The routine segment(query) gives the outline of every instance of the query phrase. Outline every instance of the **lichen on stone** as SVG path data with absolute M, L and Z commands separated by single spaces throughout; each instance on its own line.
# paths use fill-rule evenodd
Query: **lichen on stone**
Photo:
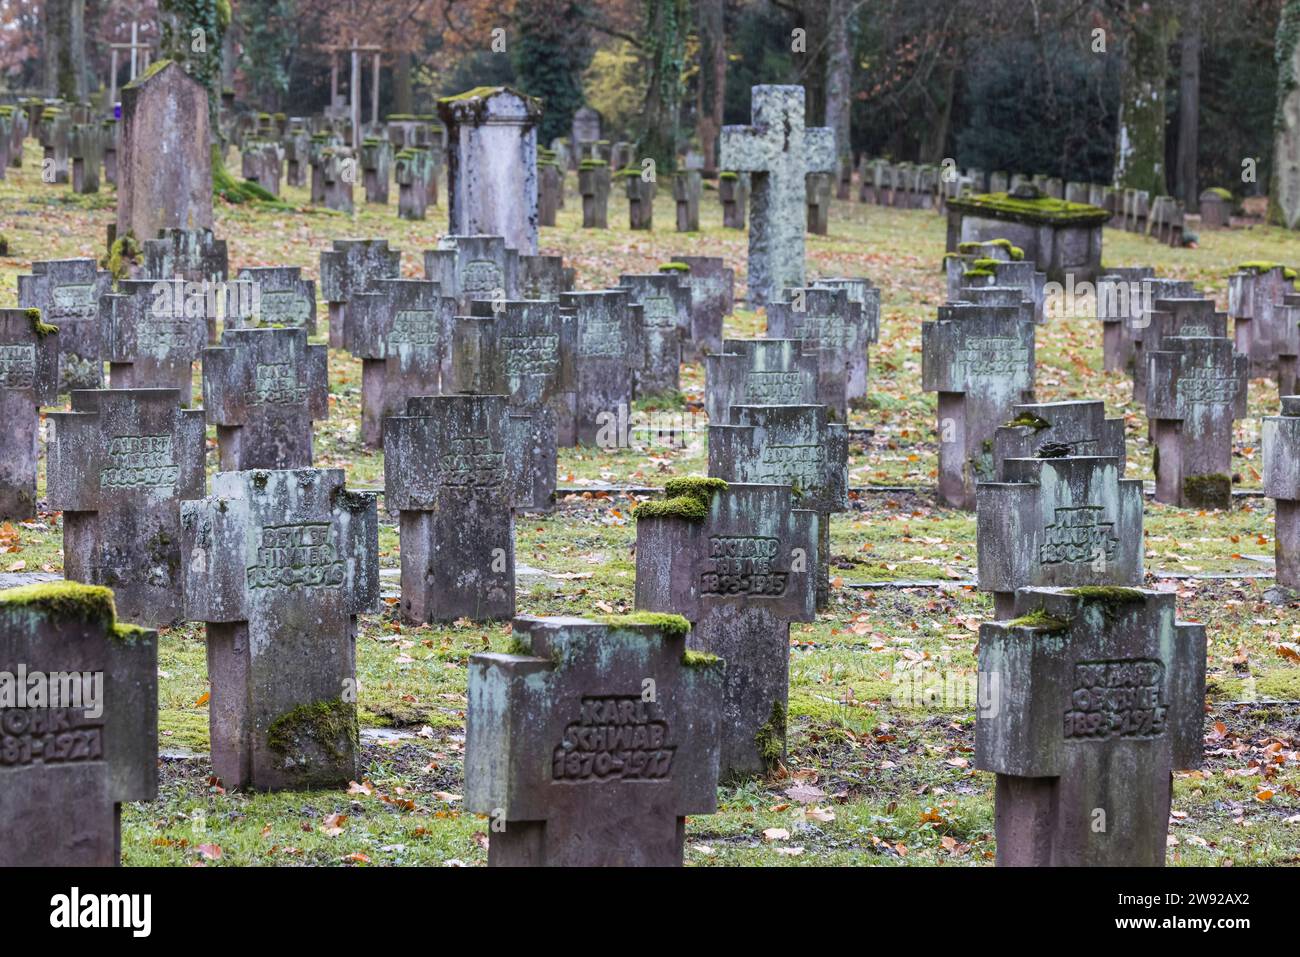
M 1112 604 L 1145 602 L 1146 594 L 1139 589 L 1130 587 L 1107 585 L 1101 586 L 1079 586 L 1066 589 L 1066 594 L 1079 598 L 1086 602 L 1094 602 Z

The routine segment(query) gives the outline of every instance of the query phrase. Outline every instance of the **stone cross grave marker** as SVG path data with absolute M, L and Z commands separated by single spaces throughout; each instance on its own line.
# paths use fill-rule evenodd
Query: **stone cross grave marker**
M 1132 327 L 1143 313 L 1143 290 L 1155 279 L 1152 267 L 1117 267 L 1108 269 L 1097 280 L 1095 286 L 1095 310 L 1097 319 L 1103 324 L 1103 370 L 1108 371 L 1127 371 L 1133 362 Z M 1169 294 L 1193 295 L 1192 283 L 1181 283 L 1182 288 L 1162 291 Z
M 1263 493 L 1273 499 L 1275 507 L 1275 581 L 1281 587 L 1300 590 L 1300 396 L 1282 396 L 1280 415 L 1263 417 L 1261 432 L 1263 455 Z
M 818 356 L 804 351 L 801 341 L 792 339 L 725 339 L 720 352 L 705 357 L 706 382 L 705 399 L 706 412 L 711 423 L 726 424 L 730 419 L 730 407 L 737 405 L 808 405 L 817 402 Z
M 630 616 L 593 621 L 576 618 L 515 618 L 513 654 L 481 653 L 470 658 L 465 756 L 466 809 L 491 817 L 488 866 L 681 866 L 686 816 L 716 811 L 724 663 L 719 659 L 686 651 L 687 621 L 673 615 Z
M 542 115 L 542 103 L 506 87 L 478 88 L 462 94 L 437 100 L 437 108 L 448 134 L 448 179 L 449 233 L 456 235 L 501 235 L 508 246 L 522 254 L 536 254 L 538 238 L 537 127 Z
M 140 242 L 156 238 L 164 228 L 211 229 L 213 188 L 207 90 L 175 61 L 141 76 L 122 89 L 122 130 L 117 189 L 116 236 L 131 234 Z
M 641 336 L 644 354 L 636 376 L 636 395 L 641 396 L 658 395 L 678 391 L 680 387 L 680 367 L 683 340 L 690 334 L 692 293 L 673 273 L 621 274 L 618 288 L 629 290 L 633 302 L 643 307 Z
M 975 508 L 975 483 L 993 478 L 993 441 L 997 428 L 1011 419 L 1015 405 L 1032 401 L 1035 365 L 1033 312 L 1019 306 L 991 306 L 957 303 L 939 307 L 937 320 L 922 323 L 922 384 L 925 391 L 938 391 L 939 495 L 948 505 L 969 510 Z
M 393 159 L 393 152 L 391 144 L 386 138 L 374 137 L 367 137 L 362 140 L 359 152 L 359 163 L 363 176 L 363 184 L 367 203 L 387 205 L 389 196 L 389 184 Z
M 841 421 L 845 421 L 850 399 L 850 383 L 860 383 L 864 394 L 867 377 L 869 332 L 861 305 L 851 300 L 847 289 L 810 287 L 786 290 L 786 299 L 769 301 L 766 309 L 768 338 L 801 340 L 805 351 L 818 357 L 818 402 L 827 405 Z
M 613 174 L 615 178 L 622 181 L 629 208 L 629 230 L 653 230 L 654 200 L 657 194 L 657 182 L 652 179 L 643 179 L 640 167 L 629 166 Z
M 207 348 L 203 358 L 203 404 L 209 422 L 217 427 L 220 471 L 311 467 L 313 454 L 313 421 L 328 417 L 327 346 L 308 344 L 305 328 L 256 328 L 225 331 L 220 346 Z
M 560 293 L 560 306 L 574 315 L 577 329 L 574 355 L 575 439 L 578 444 L 610 448 L 623 445 L 620 419 L 627 420 L 632 406 L 634 377 L 643 349 L 640 340 L 641 324 L 627 292 L 619 289 Z
M 1133 330 L 1134 365 L 1132 375 L 1134 386 L 1133 393 L 1135 401 L 1144 402 L 1146 391 L 1148 353 L 1160 350 L 1165 340 L 1171 336 L 1227 338 L 1227 315 L 1216 311 L 1215 300 L 1197 295 L 1186 298 L 1161 297 L 1154 300 L 1151 308 L 1144 313 L 1146 324 Z
M 425 220 L 430 201 L 436 201 L 436 167 L 432 153 L 427 147 L 410 146 L 402 149 L 397 153 L 394 166 L 394 176 L 399 188 L 399 217 L 408 220 Z
M 1277 345 L 1282 336 L 1279 327 L 1283 314 L 1280 308 L 1284 295 L 1296 292 L 1294 270 L 1275 263 L 1258 262 L 1242 264 L 1229 278 L 1229 313 L 1234 319 L 1234 332 L 1237 350 L 1249 357 L 1252 375 L 1276 376 Z
M 555 154 L 548 150 L 540 150 L 537 162 L 538 172 L 538 213 L 540 226 L 555 227 L 558 210 L 561 208 L 564 183 L 563 171 Z
M 216 239 L 211 229 L 190 229 L 166 228 L 155 238 L 142 242 L 142 267 L 137 278 L 141 280 L 182 280 L 188 283 L 207 284 L 197 287 L 205 302 L 211 292 L 213 305 L 204 309 L 208 343 L 215 343 L 217 336 L 217 291 L 229 275 L 227 242 Z
M 1014 457 L 1006 460 L 997 482 L 981 482 L 977 489 L 977 564 L 980 589 L 993 594 L 995 618 L 1011 618 L 1017 589 L 1027 586 L 1140 585 L 1143 579 L 1143 493 L 1141 479 L 1122 480 L 1113 456 Z
M 31 274 L 17 276 L 18 298 L 20 307 L 40 309 L 43 322 L 58 327 L 59 333 L 55 342 L 58 352 L 58 391 L 67 391 L 74 388 L 100 388 L 103 384 L 103 364 L 100 356 L 99 299 L 111 290 L 112 274 L 98 269 L 94 259 L 69 259 L 32 262 Z
M 827 235 L 829 231 L 829 215 L 834 178 L 831 172 L 809 172 L 806 177 L 807 205 L 807 232 L 817 235 Z
M 53 404 L 57 398 L 58 328 L 43 322 L 33 309 L 0 309 L 0 416 L 6 426 L 0 434 L 0 520 L 27 520 L 36 516 L 40 423 L 40 406 Z
M 503 237 L 491 235 L 461 236 L 446 235 L 440 240 L 438 248 L 424 251 L 425 278 L 438 283 L 445 294 L 455 298 L 459 314 L 469 314 L 471 303 L 477 300 L 501 301 L 518 297 L 520 258 L 517 251 L 507 246 Z
M 785 289 L 805 286 L 804 238 L 806 221 L 806 173 L 834 170 L 836 153 L 833 130 L 826 128 L 804 128 L 804 88 L 799 86 L 755 86 L 752 90 L 752 126 L 724 126 L 720 138 L 720 166 L 725 170 L 749 173 L 751 178 L 748 280 L 748 298 L 751 306 L 777 299 Z
M 862 308 L 868 344 L 875 344 L 879 340 L 881 292 L 871 279 L 864 277 L 821 277 L 812 282 L 812 288 L 846 289 L 850 302 L 856 303 Z M 864 357 L 863 362 L 850 365 L 850 396 L 854 398 L 866 395 L 867 362 Z
M 828 422 L 825 405 L 732 405 L 726 423 L 709 425 L 709 473 L 728 482 L 791 486 L 797 507 L 819 513 L 817 553 L 809 556 L 809 562 L 815 562 L 818 609 L 829 607 L 831 553 L 830 514 L 848 510 L 848 436 L 845 426 Z
M 385 507 L 399 513 L 401 552 L 401 612 L 405 620 L 415 622 L 447 622 L 465 618 L 476 621 L 511 619 L 515 609 L 514 529 L 512 476 L 507 475 L 507 397 L 496 395 L 420 396 L 409 400 L 404 414 L 384 420 Z
M 1204 625 L 1176 622 L 1174 593 L 1112 587 L 1091 589 L 1026 588 L 1016 594 L 1015 619 L 982 624 L 979 639 L 980 708 L 976 720 L 975 767 L 996 774 L 995 827 L 998 866 L 1162 866 L 1165 862 L 1173 771 L 1200 768 L 1203 757 L 1206 640 Z
M 348 351 L 362 360 L 362 442 L 371 447 L 382 446 L 382 419 L 403 412 L 410 397 L 444 393 L 449 358 L 450 324 L 455 301 L 443 295 L 438 283 L 424 280 L 380 279 L 372 283 L 368 291 L 357 293 L 349 299 L 346 344 Z
M 277 142 L 265 140 L 246 141 L 241 151 L 241 175 L 245 180 L 256 184 L 275 197 L 279 197 L 284 163 L 284 147 Z
M 99 193 L 100 170 L 103 163 L 104 145 L 104 136 L 99 122 L 75 123 L 70 129 L 68 150 L 71 163 L 71 183 L 73 192 L 82 195 Z
M 608 205 L 611 186 L 611 176 L 608 164 L 602 159 L 583 159 L 579 166 L 579 189 L 583 202 L 583 228 L 608 229 Z
M 1248 358 L 1235 350 L 1227 338 L 1198 338 L 1166 337 L 1161 350 L 1148 353 L 1146 403 L 1155 446 L 1156 501 L 1192 508 L 1231 508 L 1231 492 L 1233 420 L 1246 417 Z
M 673 192 L 676 205 L 676 231 L 681 232 L 699 232 L 699 210 L 702 187 L 702 175 L 698 169 L 679 169 L 673 177 Z
M 354 212 L 353 188 L 356 180 L 357 158 L 353 150 L 345 146 L 328 146 L 321 153 L 321 174 L 323 186 L 323 203 L 326 208 L 350 214 Z
M 687 479 L 668 481 L 663 501 L 644 503 L 637 508 L 636 603 L 637 610 L 681 613 L 693 623 L 688 642 L 693 649 L 723 657 L 728 662 L 722 712 L 720 773 L 725 777 L 768 772 L 785 759 L 790 622 L 815 620 L 815 557 L 819 537 L 817 512 L 796 507 L 789 485 L 730 485 L 718 479 Z
M 1115 458 L 1119 478 L 1124 476 L 1126 460 L 1124 419 L 1106 419 L 1104 404 L 1101 400 L 1070 400 L 1054 402 L 1018 404 L 1014 406 L 1012 418 L 996 430 L 993 441 L 993 473 L 998 482 L 1004 478 L 1003 463 L 1011 458 L 1036 458 L 1047 452 L 1067 454 L 1071 456 L 1105 456 Z
M 974 268 L 965 270 L 960 277 L 962 285 L 955 299 L 960 300 L 965 298 L 970 290 L 985 287 L 1014 288 L 1020 291 L 1023 300 L 1032 303 L 1035 321 L 1041 323 L 1045 318 L 1045 288 L 1047 280 L 1046 273 L 1039 272 L 1033 262 L 1025 261 L 1002 262 L 975 260 Z
M 169 626 L 181 617 L 180 501 L 204 495 L 205 428 L 203 410 L 183 410 L 174 389 L 74 390 L 70 411 L 48 414 L 54 430 L 48 446 L 47 494 L 50 509 L 64 512 L 64 574 L 69 580 L 113 588 L 119 617 L 128 622 L 153 627 Z
M 171 294 L 176 284 L 169 282 L 161 292 L 151 280 L 124 280 L 118 282 L 118 292 L 101 296 L 99 311 L 102 356 L 109 361 L 109 381 L 113 389 L 174 389 L 182 405 L 189 406 L 193 399 L 193 364 L 199 357 L 207 341 L 207 297 L 181 297 L 181 301 Z
M 302 278 L 300 267 L 278 266 L 274 267 L 247 267 L 240 269 L 236 281 L 257 289 L 255 298 L 259 308 L 246 314 L 241 309 L 226 307 L 224 331 L 248 328 L 274 328 L 303 329 L 310 337 L 316 334 L 317 301 L 315 280 Z
M 576 280 L 576 269 L 564 266 L 562 257 L 558 255 L 519 256 L 518 283 L 518 294 L 510 298 L 556 300 L 563 293 L 572 289 Z
M 719 174 L 718 192 L 723 211 L 723 228 L 745 230 L 748 205 L 750 180 L 748 173 L 739 173 L 732 171 L 724 171 Z
M 22 696 L 0 704 L 0 819 L 5 839 L 0 842 L 0 867 L 116 867 L 120 862 L 121 804 L 157 798 L 158 645 L 156 633 L 116 623 L 112 593 L 108 589 L 65 582 L 53 582 L 0 591 L 0 672 L 17 677 Z M 31 697 L 34 688 L 42 693 L 38 700 Z
M 210 688 L 209 717 L 213 773 L 229 788 L 309 790 L 344 786 L 357 775 L 358 730 L 355 643 L 358 616 L 379 601 L 376 496 L 346 490 L 342 469 L 224 471 L 214 476 L 212 496 L 185 504 L 182 517 L 185 611 L 187 619 L 205 622 Z
M 723 320 L 734 312 L 734 272 L 722 257 L 692 256 L 679 255 L 673 257 L 669 264 L 660 267 L 662 271 L 676 269 L 681 283 L 691 291 L 691 325 L 683 350 L 686 361 L 699 363 L 707 353 L 717 352 L 721 347 Z M 685 271 L 676 268 L 685 265 Z
M 392 279 L 400 277 L 400 250 L 389 249 L 387 239 L 335 239 L 333 248 L 320 254 L 321 297 L 328 303 L 329 321 L 329 344 L 331 348 L 343 348 L 345 341 L 346 311 L 348 302 L 354 295 L 369 291 L 372 284 L 381 279 Z

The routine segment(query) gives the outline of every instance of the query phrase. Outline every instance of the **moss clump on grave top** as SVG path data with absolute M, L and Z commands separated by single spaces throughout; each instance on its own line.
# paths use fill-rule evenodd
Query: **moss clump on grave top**
M 1069 626 L 1069 621 L 1048 615 L 1044 609 L 1040 608 L 1023 616 L 1008 621 L 1007 626 L 1027 629 L 1038 632 L 1050 632 L 1066 630 Z
M 722 659 L 717 656 L 708 653 L 690 650 L 688 649 L 683 656 L 682 663 L 683 667 L 692 668 L 697 668 L 712 667 L 720 663 Z
M 415 115 L 407 113 L 397 113 L 395 114 L 390 114 L 386 116 L 386 122 L 392 122 L 415 121 Z
M 124 90 L 136 88 L 174 62 L 172 59 L 164 58 L 156 61 L 135 79 L 131 81 L 122 88 Z
M 1183 497 L 1189 505 L 1196 507 L 1219 508 L 1228 509 L 1231 504 L 1231 477 L 1225 474 L 1191 475 L 1183 478 Z
M 1066 589 L 1066 594 L 1079 598 L 1086 602 L 1093 602 L 1110 604 L 1133 603 L 1144 602 L 1146 597 L 1144 592 L 1136 588 L 1120 586 L 1080 586 Z
M 784 703 L 775 699 L 768 720 L 758 730 L 755 735 L 755 744 L 765 772 L 770 772 L 776 769 L 784 756 L 787 727 L 787 715 Z
M 702 521 L 707 517 L 711 500 L 714 493 L 727 490 L 727 483 L 719 478 L 687 477 L 671 480 L 665 484 L 665 500 L 641 503 L 633 514 L 638 521 L 643 518 L 680 518 L 690 521 Z
M 63 619 L 71 619 L 110 628 L 117 622 L 112 590 L 105 587 L 64 581 L 33 584 L 0 591 L 0 611 L 27 609 Z
M 116 238 L 111 247 L 106 265 L 108 270 L 115 280 L 123 280 L 129 278 L 129 268 L 132 263 L 137 261 L 141 253 L 140 247 L 133 234 L 129 232 Z
M 623 615 L 604 616 L 594 619 L 612 629 L 636 627 L 651 627 L 672 638 L 684 638 L 690 631 L 690 622 L 682 615 L 642 611 Z
M 604 168 L 608 166 L 606 161 L 599 159 L 585 159 L 580 162 L 579 167 L 581 169 L 585 169 Z
M 673 272 L 690 273 L 690 266 L 684 263 L 670 262 L 659 265 L 658 270 L 661 272 Z
M 42 320 L 41 310 L 37 308 L 28 308 L 25 313 L 34 334 L 41 338 L 53 334 L 57 334 L 59 330 L 57 326 L 46 323 Z
M 719 180 L 726 180 L 730 181 L 739 179 L 739 173 L 732 171 L 724 171 L 719 174 Z
M 963 278 L 991 278 L 996 275 L 992 270 L 986 269 L 971 269 L 963 272 Z
M 1233 195 L 1230 190 L 1222 187 L 1208 187 L 1205 191 L 1225 201 L 1229 202 L 1233 201 Z
M 994 270 L 1002 261 L 997 259 L 989 258 L 977 258 L 970 263 L 971 267 L 976 270 Z
M 337 698 L 301 705 L 275 719 L 268 728 L 267 743 L 270 749 L 283 755 L 301 751 L 300 742 L 307 738 L 321 747 L 332 759 L 337 760 L 344 756 L 339 744 L 340 739 L 356 742 L 359 737 L 359 727 L 355 705 Z
M 1017 417 L 1006 423 L 1007 427 L 1026 427 L 1038 431 L 1051 427 L 1051 423 L 1044 419 L 1031 413 L 1024 412 L 1018 415 Z
M 1285 280 L 1293 280 L 1297 278 L 1296 270 L 1271 261 L 1253 261 L 1240 264 L 1237 268 L 1237 272 L 1245 272 L 1257 274 L 1269 272 L 1274 269 L 1282 269 Z
M 1035 198 L 1019 198 L 1005 192 L 985 194 L 973 194 L 947 200 L 948 207 L 964 213 L 1034 225 L 1077 226 L 1100 226 L 1110 219 L 1111 214 L 1100 207 L 1042 196 Z

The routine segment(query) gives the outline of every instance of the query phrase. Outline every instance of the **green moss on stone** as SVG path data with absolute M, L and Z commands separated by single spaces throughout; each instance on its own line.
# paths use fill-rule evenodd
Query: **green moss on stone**
M 1066 630 L 1069 626 L 1069 622 L 1049 615 L 1041 608 L 1007 622 L 1008 626 L 1028 629 L 1040 632 L 1049 632 Z
M 718 656 L 698 651 L 688 650 L 683 654 L 682 665 L 688 668 L 698 668 L 711 667 L 721 662 L 721 660 Z
M 684 263 L 670 262 L 659 265 L 658 270 L 661 272 L 671 272 L 690 273 L 690 266 Z
M 1230 190 L 1220 187 L 1210 187 L 1205 190 L 1214 195 L 1227 202 L 1233 202 L 1233 195 Z
M 755 743 L 765 771 L 770 772 L 778 766 L 784 754 L 787 729 L 787 712 L 783 702 L 775 700 L 769 718 L 758 730 L 755 735 Z
M 1110 604 L 1133 603 L 1140 603 L 1145 601 L 1146 595 L 1140 589 L 1121 586 L 1080 586 L 1066 589 L 1066 593 L 1079 598 L 1087 602 L 1094 602 Z
M 992 270 L 984 269 L 971 269 L 963 272 L 963 278 L 991 278 L 996 275 Z
M 355 742 L 360 735 L 355 705 L 338 699 L 333 699 L 301 705 L 275 719 L 268 728 L 267 743 L 271 750 L 281 754 L 288 754 L 300 750 L 298 742 L 308 738 L 313 741 L 335 760 L 342 757 L 338 742 L 341 737 Z
M 726 180 L 730 181 L 739 179 L 739 174 L 733 171 L 724 171 L 719 174 L 719 180 Z
M 1026 427 L 1038 431 L 1049 428 L 1051 424 L 1047 421 L 1037 416 L 1030 413 L 1022 413 L 1007 423 L 1007 427 Z
M 1265 273 L 1274 269 L 1282 269 L 1284 278 L 1288 280 L 1293 280 L 1297 278 L 1296 270 L 1271 261 L 1253 261 L 1240 264 L 1237 268 L 1237 272 Z
M 1185 476 L 1183 483 L 1183 497 L 1188 504 L 1195 507 L 1229 508 L 1231 503 L 1231 477 L 1221 473 L 1215 474 Z
M 46 323 L 42 320 L 42 315 L 40 309 L 36 308 L 28 308 L 25 313 L 33 331 L 38 337 L 43 338 L 51 334 L 57 334 L 58 330 L 57 326 Z
M 0 591 L 0 611 L 26 608 L 64 619 L 73 619 L 112 628 L 117 620 L 112 590 L 105 587 L 64 581 L 33 584 Z
M 610 628 L 651 627 L 672 638 L 684 638 L 690 631 L 690 622 L 682 615 L 642 611 L 623 615 L 602 616 L 594 619 Z
M 131 89 L 139 86 L 175 61 L 168 58 L 164 58 L 156 61 L 147 69 L 136 78 L 124 86 L 123 89 Z
M 707 517 L 712 495 L 727 488 L 727 484 L 723 479 L 698 477 L 688 477 L 671 480 L 665 484 L 665 500 L 641 503 L 633 514 L 638 521 L 642 518 L 680 518 L 690 521 L 702 521 Z
M 948 207 L 964 213 L 1037 225 L 1044 224 L 1058 226 L 1078 225 L 1082 226 L 1101 225 L 1109 219 L 1110 214 L 1100 207 L 1048 197 L 1028 198 L 1017 198 L 1003 192 L 999 193 L 969 195 L 948 200 Z
M 130 232 L 116 238 L 111 247 L 107 263 L 108 270 L 116 280 L 123 280 L 129 278 L 129 266 L 139 258 L 141 251 L 139 244 L 132 233 Z

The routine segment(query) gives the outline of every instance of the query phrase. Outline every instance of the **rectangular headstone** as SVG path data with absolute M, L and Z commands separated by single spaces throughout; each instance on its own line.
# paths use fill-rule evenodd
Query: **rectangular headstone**
M 583 159 L 579 166 L 579 189 L 583 202 L 583 228 L 608 228 L 608 205 L 611 186 L 611 175 L 608 165 L 604 160 L 594 159 Z
M 726 339 L 720 352 L 707 355 L 705 361 L 706 378 L 705 407 L 710 423 L 724 424 L 730 420 L 730 408 L 735 405 L 808 405 L 817 402 L 818 386 L 818 356 L 804 351 L 802 342 L 792 339 Z
M 331 250 L 321 252 L 320 258 L 321 296 L 329 305 L 329 343 L 331 348 L 344 348 L 347 302 L 356 294 L 369 291 L 373 283 L 381 279 L 391 279 L 400 277 L 400 250 L 389 249 L 387 239 L 335 239 Z
M 657 273 L 653 274 L 622 274 L 618 286 L 629 291 L 633 303 L 643 307 L 641 338 L 644 354 L 636 376 L 636 392 L 638 396 L 659 395 L 678 391 L 680 387 L 680 371 L 682 344 L 690 332 L 692 292 L 673 273 Z
M 257 291 L 253 298 L 258 304 L 257 310 L 245 316 L 240 309 L 226 308 L 225 331 L 247 328 L 275 328 L 302 329 L 310 336 L 315 336 L 317 307 L 315 280 L 302 278 L 300 267 L 277 266 L 273 267 L 247 267 L 240 269 L 237 275 L 238 282 L 251 285 Z
M 691 322 L 689 334 L 684 344 L 684 353 L 687 361 L 698 362 L 706 355 L 721 349 L 723 320 L 734 312 L 734 270 L 728 267 L 723 257 L 674 255 L 670 264 L 679 264 L 686 267 L 685 271 L 678 270 L 679 280 L 691 290 Z M 667 271 L 667 267 L 661 267 L 661 271 Z
M 102 356 L 109 361 L 110 386 L 114 389 L 171 389 L 176 391 L 182 404 L 188 406 L 193 400 L 193 364 L 199 357 L 208 337 L 207 309 L 195 309 L 193 300 L 178 301 L 168 293 L 172 284 L 168 284 L 160 291 L 153 280 L 123 280 L 118 283 L 118 292 L 102 296 L 99 305 Z
M 1152 267 L 1127 267 L 1123 268 L 1109 268 L 1097 280 L 1095 286 L 1096 317 L 1103 325 L 1103 371 L 1127 371 L 1133 363 L 1133 328 L 1143 313 L 1143 300 L 1147 291 L 1156 292 L 1158 282 L 1171 282 L 1167 280 L 1156 281 Z M 1191 283 L 1182 283 L 1181 288 L 1189 295 L 1193 293 Z
M 477 300 L 502 300 L 519 297 L 520 256 L 516 250 L 507 246 L 504 238 L 497 235 L 480 235 L 468 236 L 446 235 L 441 238 L 438 248 L 424 251 L 425 278 L 438 283 L 446 295 L 453 297 L 461 314 L 468 314 L 471 303 Z
M 59 327 L 59 333 L 55 343 L 58 353 L 58 391 L 67 391 L 74 388 L 100 388 L 103 384 L 103 363 L 101 357 L 98 311 L 100 298 L 111 290 L 112 274 L 99 269 L 94 259 L 70 259 L 32 262 L 31 274 L 17 276 L 18 298 L 20 307 L 40 309 L 42 322 Z
M 1048 453 L 1075 456 L 1105 456 L 1115 458 L 1119 476 L 1123 478 L 1126 460 L 1124 419 L 1106 419 L 1104 402 L 1097 400 L 1072 400 L 1055 402 L 1018 404 L 1013 407 L 1012 419 L 996 429 L 993 442 L 993 464 L 996 480 L 1003 480 L 1003 464 L 1007 459 L 1039 457 Z
M 40 421 L 40 406 L 53 404 L 57 397 L 58 328 L 43 322 L 31 309 L 0 309 L 0 416 L 6 426 L 0 434 L 0 519 L 26 520 L 36 516 Z
M 221 472 L 214 477 L 212 497 L 184 504 L 182 522 L 185 612 L 187 619 L 205 622 L 210 695 L 209 716 L 213 771 L 226 788 L 307 790 L 343 786 L 356 777 L 358 741 L 355 642 L 358 613 L 371 610 L 379 598 L 376 497 L 345 490 L 343 470 L 298 469 Z
M 577 444 L 610 446 L 608 429 L 617 425 L 620 415 L 627 416 L 633 401 L 634 376 L 643 348 L 640 341 L 641 325 L 626 291 L 603 290 L 591 292 L 565 292 L 560 295 L 560 306 L 573 314 L 577 328 L 574 360 L 575 436 Z
M 767 308 L 767 335 L 772 338 L 801 340 L 805 352 L 818 356 L 818 401 L 832 409 L 841 422 L 846 420 L 850 396 L 850 382 L 856 379 L 865 385 L 869 333 L 861 305 L 851 300 L 846 288 L 809 287 L 786 290 L 783 299 L 769 301 Z
M 1264 494 L 1275 501 L 1275 580 L 1278 586 L 1291 589 L 1300 588 L 1300 396 L 1282 396 L 1280 415 L 1263 417 L 1261 428 L 1261 440 L 1263 452 L 1263 473 L 1262 482 Z

